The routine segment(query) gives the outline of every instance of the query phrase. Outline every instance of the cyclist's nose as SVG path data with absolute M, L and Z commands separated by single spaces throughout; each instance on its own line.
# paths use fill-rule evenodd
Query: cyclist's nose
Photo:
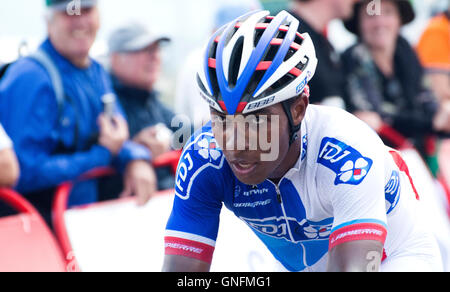
M 242 151 L 244 152 L 252 150 L 257 150 L 257 133 L 245 124 L 233 123 L 233 125 L 226 127 L 225 133 L 224 137 L 225 141 L 226 150 L 238 152 Z

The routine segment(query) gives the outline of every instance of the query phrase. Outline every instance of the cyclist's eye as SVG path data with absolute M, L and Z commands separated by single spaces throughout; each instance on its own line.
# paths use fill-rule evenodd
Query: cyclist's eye
M 267 117 L 265 116 L 254 116 L 252 119 L 252 123 L 256 125 L 261 125 L 267 122 Z

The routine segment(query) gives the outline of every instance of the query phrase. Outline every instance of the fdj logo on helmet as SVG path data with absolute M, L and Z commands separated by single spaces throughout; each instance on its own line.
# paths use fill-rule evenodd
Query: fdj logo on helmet
M 303 91 L 307 84 L 308 78 L 307 76 L 297 87 L 296 90 L 296 94 L 300 94 L 302 91 L 303 93 Z

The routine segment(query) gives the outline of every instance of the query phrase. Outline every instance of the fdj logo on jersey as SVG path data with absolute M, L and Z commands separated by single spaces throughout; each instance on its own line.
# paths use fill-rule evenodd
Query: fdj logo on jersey
M 371 168 L 373 163 L 371 159 L 362 156 L 357 150 L 334 138 L 324 138 L 321 144 L 319 155 L 317 162 L 330 169 L 337 174 L 335 185 L 344 184 L 348 184 L 357 185 L 361 183 L 367 175 Z
M 190 196 L 190 189 L 195 179 L 202 174 L 202 172 L 210 168 L 220 169 L 223 166 L 224 158 L 221 151 L 217 149 L 217 145 L 216 141 L 211 133 L 205 133 L 200 135 L 192 142 L 187 145 L 184 150 L 177 169 L 177 174 L 175 184 L 175 193 L 180 199 L 187 200 Z
M 327 239 L 331 233 L 332 228 L 333 218 L 328 219 L 321 222 L 312 222 L 305 219 L 300 222 L 294 218 L 276 217 L 261 219 L 252 219 L 240 217 L 243 220 L 252 228 L 263 234 L 276 238 L 283 238 L 292 242 L 298 242 L 308 240 L 320 240 Z
M 399 201 L 400 195 L 400 187 L 401 189 L 399 172 L 397 171 L 393 171 L 390 179 L 388 183 L 385 187 L 385 192 L 386 206 L 387 214 L 390 214 L 397 205 Z

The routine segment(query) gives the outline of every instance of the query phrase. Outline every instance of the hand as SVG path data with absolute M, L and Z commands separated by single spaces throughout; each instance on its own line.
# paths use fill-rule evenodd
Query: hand
M 360 112 L 355 112 L 354 115 L 363 121 L 371 127 L 371 128 L 377 132 L 380 130 L 383 125 L 383 121 L 381 117 L 378 113 L 369 111 L 358 111 Z
M 107 117 L 103 114 L 101 114 L 98 119 L 99 128 L 100 128 L 99 144 L 105 147 L 115 156 L 120 152 L 125 141 L 129 140 L 129 134 L 127 122 L 120 116 L 116 116 L 111 119 Z
M 445 103 L 442 103 L 440 109 L 436 115 L 433 121 L 433 126 L 436 131 L 447 132 L 445 133 L 450 133 L 450 101 L 446 101 Z
M 136 196 L 138 205 L 141 206 L 145 205 L 157 192 L 157 179 L 156 174 L 153 168 L 148 161 L 138 160 L 129 163 L 126 169 L 124 180 L 124 189 L 120 196 L 122 198 L 129 197 L 134 194 Z
M 20 169 L 18 161 L 13 149 L 7 149 L 0 150 L 0 187 L 7 187 L 11 188 L 15 186 L 19 178 L 20 173 Z
M 151 151 L 153 158 L 155 158 L 161 155 L 170 151 L 170 143 L 171 143 L 170 139 L 161 139 L 157 133 L 162 130 L 157 126 L 153 127 L 149 127 L 144 129 L 135 136 L 133 140 L 135 142 L 145 146 Z

